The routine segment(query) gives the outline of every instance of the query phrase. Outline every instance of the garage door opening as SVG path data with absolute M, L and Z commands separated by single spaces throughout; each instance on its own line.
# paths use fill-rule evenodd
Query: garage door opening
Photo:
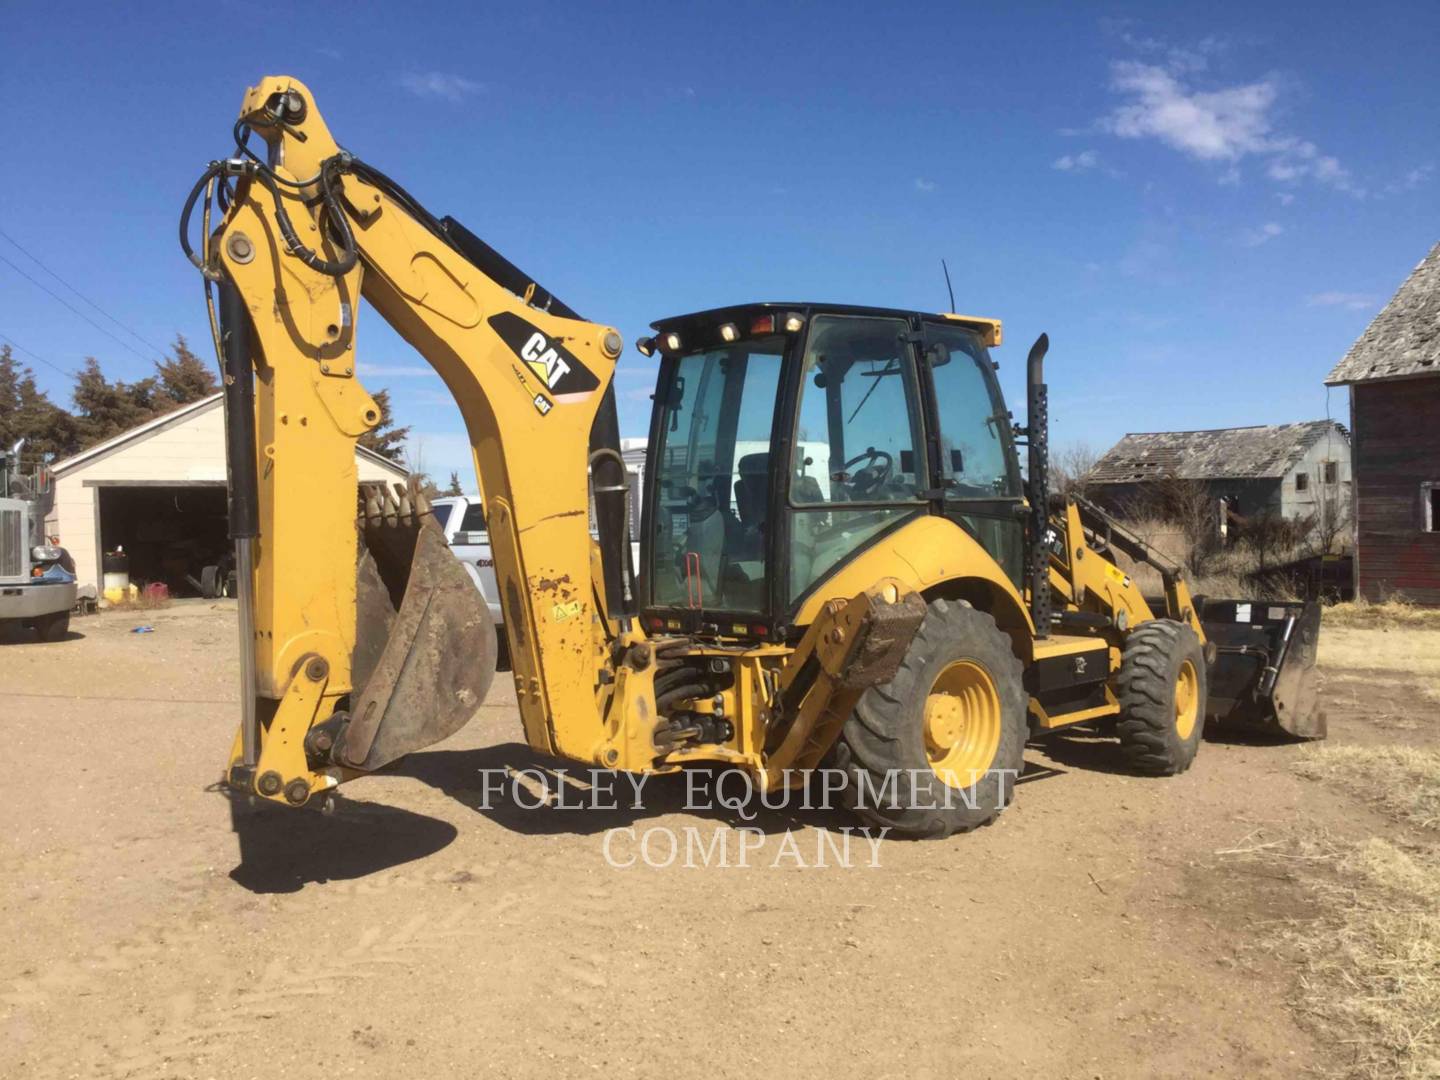
M 130 580 L 140 587 L 162 581 L 173 596 L 203 596 L 208 584 L 215 596 L 215 584 L 223 584 L 234 564 L 228 534 L 226 490 L 224 484 L 143 486 L 116 485 L 99 488 L 98 512 L 102 553 L 114 552 L 122 547 L 128 558 Z

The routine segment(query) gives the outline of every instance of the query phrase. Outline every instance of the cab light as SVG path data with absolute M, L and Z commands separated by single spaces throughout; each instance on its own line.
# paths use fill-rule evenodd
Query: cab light
M 755 624 L 751 626 L 751 631 L 755 636 L 762 637 L 768 636 L 768 628 L 761 624 Z
M 665 335 L 664 342 L 666 350 L 673 352 L 679 352 L 681 345 L 681 339 L 678 333 L 670 332 Z
M 767 334 L 775 332 L 775 316 L 772 314 L 756 317 L 751 323 L 750 332 L 753 334 Z
M 727 323 L 719 326 L 719 332 L 722 340 L 728 343 L 736 341 L 739 335 L 738 327 L 733 323 Z
M 790 313 L 786 318 L 784 325 L 786 331 L 792 333 L 798 332 L 804 326 L 804 320 L 801 315 L 794 313 Z
M 656 616 L 650 618 L 649 622 L 651 630 L 659 630 L 664 628 L 664 620 L 660 617 Z
M 653 355 L 655 348 L 655 340 L 651 337 L 641 337 L 636 339 L 635 344 L 636 349 L 644 356 L 649 357 Z

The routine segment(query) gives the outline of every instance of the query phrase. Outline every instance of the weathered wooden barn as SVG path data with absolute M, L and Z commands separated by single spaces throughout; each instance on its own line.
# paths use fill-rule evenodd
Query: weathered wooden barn
M 1220 524 L 1218 508 L 1222 498 L 1233 515 L 1245 519 L 1273 514 L 1293 519 L 1311 518 L 1331 524 L 1350 511 L 1351 447 L 1345 428 L 1331 420 L 1317 420 L 1297 423 L 1208 430 L 1128 434 L 1099 459 L 1087 476 L 1087 492 L 1098 502 L 1125 515 L 1144 514 L 1147 506 L 1165 502 L 1165 486 L 1177 481 L 1203 484 L 1205 493 L 1217 503 L 1216 524 Z
M 1350 387 L 1355 475 L 1356 572 L 1358 592 L 1374 601 L 1398 594 L 1420 604 L 1440 605 L 1440 247 L 1437 243 L 1329 375 L 1327 385 Z

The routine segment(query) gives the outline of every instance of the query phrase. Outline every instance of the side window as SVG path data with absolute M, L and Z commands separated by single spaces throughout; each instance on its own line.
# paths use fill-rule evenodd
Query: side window
M 993 499 L 1019 495 L 1010 467 L 1010 419 L 992 379 L 988 353 L 973 334 L 960 328 L 930 326 L 926 354 L 934 386 L 941 439 L 939 470 L 947 498 Z
M 1423 529 L 1425 532 L 1440 533 L 1440 481 L 1421 483 L 1421 504 Z
M 453 504 L 449 503 L 441 503 L 432 505 L 432 511 L 436 521 L 443 532 L 447 524 L 451 513 L 453 509 Z
M 926 510 L 920 494 L 926 486 L 919 395 L 910 349 L 903 338 L 909 328 L 905 320 L 839 316 L 817 316 L 813 321 L 802 366 L 793 456 L 789 472 L 789 510 L 791 517 L 791 558 L 788 570 L 789 598 L 794 601 L 875 535 L 904 518 Z
M 1306 491 L 1309 487 L 1309 477 L 1307 472 L 1297 472 L 1295 475 L 1295 491 Z
M 455 535 L 455 543 L 486 543 L 486 524 L 483 505 L 479 503 L 470 503 L 466 508 Z

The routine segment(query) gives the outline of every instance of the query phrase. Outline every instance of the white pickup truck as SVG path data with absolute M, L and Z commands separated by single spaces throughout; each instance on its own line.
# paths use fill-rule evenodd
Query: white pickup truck
M 482 504 L 478 497 L 462 496 L 441 496 L 432 500 L 433 512 L 447 542 L 483 596 L 489 608 L 497 630 L 504 624 L 491 548 L 484 518 Z
M 498 632 L 504 624 L 492 552 L 486 528 L 481 500 L 476 496 L 438 496 L 431 500 L 436 520 L 454 554 L 464 567 L 487 603 Z M 639 545 L 636 541 L 632 546 L 632 566 L 639 566 Z

